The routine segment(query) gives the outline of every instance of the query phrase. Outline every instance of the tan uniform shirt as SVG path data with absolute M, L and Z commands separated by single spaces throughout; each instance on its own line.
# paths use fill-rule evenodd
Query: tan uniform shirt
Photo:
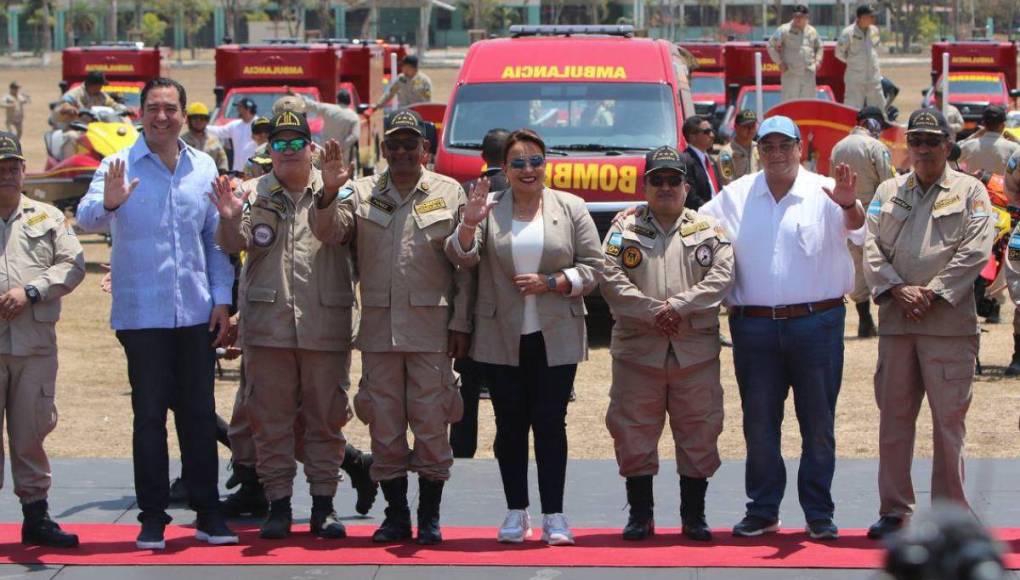
M 745 175 L 759 171 L 760 167 L 759 155 L 756 147 L 752 144 L 746 148 L 735 141 L 731 142 L 721 147 L 718 157 L 718 161 L 723 179 L 728 183 L 736 180 Z
M 400 107 L 407 107 L 419 103 L 430 102 L 432 97 L 432 84 L 430 78 L 426 75 L 419 71 L 414 77 L 409 79 L 403 74 L 398 75 L 397 79 L 388 88 L 384 101 L 388 101 L 394 94 L 398 97 Z
M 19 92 L 18 95 L 9 94 L 5 95 L 0 103 L 6 110 L 6 119 L 8 123 L 21 123 L 24 118 L 24 106 L 31 101 L 27 94 Z
M 355 305 L 353 286 L 353 268 L 349 246 L 340 243 L 339 231 L 343 228 L 335 202 L 323 210 L 316 207 L 323 188 L 320 172 L 313 168 L 309 185 L 301 192 L 287 192 L 272 173 L 243 183 L 238 192 L 247 199 L 243 216 L 234 220 L 221 220 L 217 235 L 219 244 L 228 253 L 247 252 L 241 276 L 239 299 L 241 340 L 245 345 L 327 351 L 350 350 L 353 332 L 352 309 Z
M 822 59 L 823 53 L 821 40 L 815 28 L 808 23 L 803 30 L 793 26 L 790 21 L 780 26 L 770 38 L 767 47 L 769 55 L 774 62 L 781 65 L 785 64 L 790 71 L 797 72 L 815 72 Z
M 68 225 L 61 211 L 52 206 L 33 201 L 22 195 L 20 206 L 7 221 L 0 220 L 0 241 L 3 245 L 3 259 L 0 263 L 0 294 L 14 288 L 32 285 L 40 292 L 40 299 L 35 305 L 30 305 L 11 321 L 0 320 L 0 354 L 19 356 L 55 354 L 57 349 L 55 327 L 61 311 L 61 297 L 70 292 L 85 278 L 85 263 L 82 248 L 72 229 Z
M 943 336 L 967 336 L 979 333 L 975 308 L 974 281 L 987 261 L 992 246 L 995 224 L 987 191 L 981 181 L 947 167 L 943 175 L 927 192 L 922 191 L 914 172 L 883 182 L 868 209 L 864 264 L 865 277 L 879 306 L 879 331 L 881 335 L 916 334 Z M 920 322 L 907 320 L 896 301 L 886 291 L 899 284 L 928 287 L 940 298 Z
M 968 172 L 980 171 L 987 171 L 996 174 L 1005 175 L 1008 162 L 1013 155 L 1020 151 L 1020 145 L 1003 137 L 1002 133 L 992 132 L 985 132 L 981 136 L 967 139 L 959 143 L 961 154 L 959 161 L 961 167 L 965 166 Z
M 465 193 L 457 181 L 424 169 L 417 185 L 409 195 L 403 198 L 386 173 L 358 179 L 341 191 L 354 190 L 340 203 L 340 211 L 354 214 L 356 221 L 356 244 L 361 298 L 363 307 L 356 347 L 367 352 L 443 352 L 447 349 L 448 331 L 471 332 L 471 325 L 468 313 L 472 276 L 469 271 L 455 268 L 445 255 L 444 243 L 459 222 L 460 209 L 466 201 Z
M 1020 151 L 1016 151 L 1007 161 L 1005 172 L 1004 187 L 1010 204 L 1015 206 L 1020 205 Z
M 881 79 L 877 48 L 881 43 L 880 34 L 878 28 L 872 24 L 866 31 L 855 23 L 844 28 L 838 38 L 835 53 L 836 58 L 845 63 L 846 67 L 845 79 L 847 83 L 856 82 L 873 82 Z
M 965 125 L 965 121 L 961 113 L 958 108 L 951 104 L 949 104 L 946 109 L 946 121 L 949 126 L 951 134 L 954 138 L 956 134 L 962 131 Z
M 306 110 L 316 113 L 323 118 L 324 124 L 322 132 L 323 142 L 333 138 L 344 147 L 344 151 L 348 152 L 358 141 L 360 134 L 360 127 L 361 121 L 359 115 L 350 108 L 330 103 L 321 103 L 313 101 L 306 101 Z
M 211 156 L 216 164 L 217 168 L 222 172 L 228 171 L 229 167 L 227 155 L 222 143 L 215 137 L 207 133 L 200 136 L 189 130 L 183 133 L 181 137 L 185 143 Z
M 830 160 L 830 176 L 834 177 L 838 165 L 845 162 L 856 175 L 856 189 L 857 197 L 865 207 L 869 205 L 878 186 L 883 182 L 895 176 L 891 161 L 891 154 L 887 146 L 871 136 L 865 128 L 855 126 L 848 136 L 839 141 L 832 150 Z
M 86 92 L 84 84 L 70 90 L 63 95 L 62 100 L 71 103 L 80 110 L 97 106 L 102 106 L 119 108 L 119 104 L 104 91 L 100 91 L 97 95 L 93 96 Z
M 636 213 L 613 225 L 606 238 L 603 248 L 606 257 L 600 291 L 611 308 L 615 321 L 612 333 L 611 355 L 623 360 L 657 368 L 663 366 L 671 346 L 681 364 L 695 364 L 719 355 L 718 326 L 719 305 L 734 282 L 734 261 L 732 247 L 714 218 L 699 215 L 694 210 L 686 209 L 678 222 L 664 226 L 655 220 L 646 206 Z M 655 327 L 655 313 L 666 301 L 682 316 L 681 331 L 670 337 L 663 336 Z

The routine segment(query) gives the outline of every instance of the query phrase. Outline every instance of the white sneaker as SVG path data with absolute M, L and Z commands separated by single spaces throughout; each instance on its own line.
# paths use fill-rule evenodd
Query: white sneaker
M 552 546 L 571 545 L 575 544 L 574 537 L 564 514 L 559 513 L 553 514 L 545 514 L 543 517 L 543 534 L 542 539 Z
M 532 534 L 530 516 L 527 510 L 509 510 L 498 533 L 498 541 L 501 543 L 519 543 L 523 542 L 525 538 L 530 538 Z

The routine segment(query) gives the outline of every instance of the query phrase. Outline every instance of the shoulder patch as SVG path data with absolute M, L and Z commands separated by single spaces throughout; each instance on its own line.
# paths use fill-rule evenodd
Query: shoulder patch
M 624 266 L 631 269 L 640 265 L 643 260 L 643 255 L 640 249 L 636 246 L 630 246 L 624 250 L 622 254 L 622 262 Z
M 338 193 L 338 199 L 343 200 L 349 198 L 354 192 L 353 187 L 348 185 L 342 188 Z
M 1007 173 L 1013 173 L 1020 165 L 1020 158 L 1016 155 L 1012 155 L 1009 159 L 1007 163 L 1007 167 L 1006 169 Z
M 700 221 L 680 227 L 680 232 L 681 237 L 686 237 L 711 228 L 711 224 L 707 221 Z
M 1008 245 L 1010 249 L 1016 249 L 1020 250 L 1020 231 L 1012 234 Z
M 708 267 L 712 265 L 713 259 L 713 250 L 710 244 L 705 243 L 698 246 L 695 251 L 695 258 L 698 264 L 703 267 Z
M 876 215 L 880 214 L 881 210 L 882 202 L 876 195 L 870 203 L 866 212 L 870 215 Z
M 610 237 L 607 244 L 606 253 L 611 256 L 618 256 L 622 250 L 622 234 L 619 232 L 613 232 Z

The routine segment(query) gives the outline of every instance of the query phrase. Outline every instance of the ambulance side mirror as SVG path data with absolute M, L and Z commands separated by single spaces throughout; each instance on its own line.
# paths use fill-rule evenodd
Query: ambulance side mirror
M 1011 89 L 1009 92 L 1009 96 L 1012 98 L 1016 98 L 1020 97 L 1020 89 Z

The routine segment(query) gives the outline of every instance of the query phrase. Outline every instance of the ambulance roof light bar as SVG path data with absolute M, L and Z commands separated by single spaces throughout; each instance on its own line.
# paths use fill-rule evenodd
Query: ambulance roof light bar
M 631 25 L 512 25 L 509 30 L 511 37 L 534 36 L 562 36 L 585 35 L 601 35 L 612 36 L 633 37 L 635 28 Z

